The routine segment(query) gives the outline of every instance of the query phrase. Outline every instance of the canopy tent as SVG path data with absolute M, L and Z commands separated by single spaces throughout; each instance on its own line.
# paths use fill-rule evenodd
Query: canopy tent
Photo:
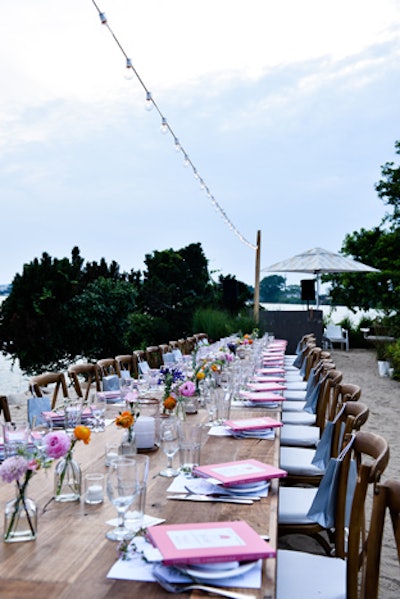
M 379 270 L 348 257 L 320 248 L 314 248 L 297 255 L 291 258 L 278 262 L 262 270 L 262 272 L 297 272 L 312 273 L 316 275 L 317 284 L 316 303 L 316 307 L 319 308 L 320 282 L 320 278 L 321 274 L 333 273 L 356 272 L 354 273 L 379 272 Z

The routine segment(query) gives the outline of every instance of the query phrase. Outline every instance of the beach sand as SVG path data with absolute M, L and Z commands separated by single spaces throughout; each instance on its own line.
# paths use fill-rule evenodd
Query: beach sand
M 371 350 L 359 350 L 355 349 L 348 352 L 337 350 L 332 351 L 332 355 L 337 368 L 343 375 L 343 382 L 356 384 L 360 386 L 362 390 L 361 401 L 369 407 L 370 411 L 369 419 L 362 430 L 369 430 L 385 437 L 390 447 L 390 462 L 381 480 L 395 478 L 400 480 L 400 383 L 389 378 L 379 376 L 375 352 Z M 390 522 L 387 516 L 381 563 L 380 591 L 379 598 L 384 599 L 400 599 L 400 570 Z M 290 539 L 286 538 L 280 545 L 287 547 L 310 551 L 319 551 L 319 545 L 302 537 L 296 537 Z M 17 421 L 26 418 L 25 406 L 10 405 L 12 415 Z
M 337 350 L 331 352 L 337 369 L 343 373 L 343 382 L 359 385 L 362 391 L 360 400 L 368 406 L 370 411 L 369 418 L 362 428 L 383 436 L 387 441 L 390 448 L 390 458 L 388 466 L 382 477 L 383 482 L 389 478 L 400 480 L 400 383 L 388 377 L 379 377 L 375 351 L 371 350 L 354 349 L 348 352 Z M 382 551 L 379 599 L 400 599 L 400 569 L 389 516 L 387 517 Z M 303 537 L 293 535 L 292 539 L 287 537 L 280 542 L 280 547 L 320 552 L 318 544 L 312 540 L 308 541 Z

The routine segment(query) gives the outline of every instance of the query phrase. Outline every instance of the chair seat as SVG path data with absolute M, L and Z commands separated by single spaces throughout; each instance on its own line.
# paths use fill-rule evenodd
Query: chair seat
M 297 487 L 285 487 L 281 486 L 279 490 L 278 524 L 293 524 L 297 525 L 302 524 L 310 524 L 314 522 L 306 516 L 318 490 L 317 488 Z
M 346 599 L 346 561 L 338 558 L 287 550 L 277 550 L 277 599 Z
M 280 441 L 282 446 L 316 447 L 320 438 L 320 431 L 319 427 L 306 425 L 284 424 L 281 430 L 281 437 Z
M 304 406 L 305 408 L 306 402 L 304 401 L 291 401 L 287 399 L 286 394 L 285 395 L 285 402 L 283 403 L 282 410 L 284 412 L 300 412 L 304 411 Z
M 284 391 L 286 392 L 284 393 L 286 400 L 291 401 L 305 401 L 306 394 L 306 390 L 291 390 L 289 389 Z
M 290 412 L 290 411 L 282 412 L 282 421 L 284 424 L 305 425 L 310 426 L 315 425 L 316 421 L 316 415 L 303 411 Z
M 307 387 L 307 382 L 299 380 L 300 381 L 290 381 L 290 379 L 286 379 L 285 384 L 287 390 L 294 391 L 305 391 Z
M 288 472 L 288 475 L 313 476 L 318 477 L 324 474 L 325 470 L 319 468 L 312 464 L 312 460 L 315 455 L 315 450 L 307 448 L 287 447 L 282 447 L 280 451 L 280 467 Z

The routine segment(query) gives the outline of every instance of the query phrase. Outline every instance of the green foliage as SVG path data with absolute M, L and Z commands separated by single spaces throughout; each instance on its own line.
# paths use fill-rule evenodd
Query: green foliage
M 346 236 L 342 248 L 342 253 L 376 268 L 381 272 L 364 274 L 350 273 L 323 276 L 323 281 L 330 281 L 332 285 L 331 294 L 332 303 L 344 305 L 351 309 L 355 306 L 365 310 L 372 308 L 380 309 L 391 318 L 391 326 L 400 329 L 400 167 L 389 161 L 382 168 L 382 179 L 375 186 L 379 196 L 393 211 L 386 214 L 380 225 L 368 230 L 362 229 Z M 400 141 L 395 144 L 397 154 L 400 154 Z
M 46 253 L 24 266 L 22 275 L 15 276 L 10 294 L 0 308 L 0 350 L 20 362 L 21 368 L 29 374 L 62 368 L 77 358 L 95 359 L 112 356 L 188 336 L 204 327 L 192 329 L 194 312 L 200 307 L 220 308 L 224 304 L 223 291 L 224 280 L 234 284 L 238 292 L 229 321 L 230 325 L 226 334 L 237 329 L 236 316 L 249 297 L 248 287 L 230 275 L 221 278 L 217 284 L 211 280 L 203 250 L 198 242 L 181 249 L 158 251 L 146 256 L 146 269 L 142 276 L 139 271 L 121 272 L 115 260 L 109 266 L 103 257 L 99 262 L 84 263 L 78 248 L 73 248 L 71 258 L 53 259 Z
M 206 332 L 210 340 L 217 340 L 239 331 L 248 332 L 253 330 L 255 326 L 254 319 L 245 314 L 240 314 L 237 316 L 232 316 L 229 312 L 210 308 L 206 309 L 200 308 L 196 310 L 193 319 L 193 331 Z
M 279 275 L 272 275 L 263 278 L 260 282 L 260 301 L 262 302 L 277 303 L 281 302 L 284 295 L 286 284 L 286 279 Z
M 194 313 L 199 305 L 211 305 L 214 299 L 214 292 L 208 271 L 207 262 L 200 244 L 196 243 L 176 251 L 172 250 L 156 251 L 152 254 L 146 255 L 145 262 L 147 269 L 144 274 L 143 282 L 139 290 L 138 301 L 139 311 L 143 313 L 162 320 L 169 325 L 169 339 L 174 339 L 191 334 L 190 329 Z
M 72 299 L 68 307 L 68 315 L 71 328 L 72 338 L 75 342 L 70 351 L 76 355 L 83 355 L 87 358 L 112 357 L 120 353 L 128 353 L 132 350 L 129 341 L 129 315 L 135 308 L 135 298 L 136 294 L 132 284 L 126 281 L 107 279 L 101 276 L 89 284 L 83 292 Z
M 393 374 L 393 378 L 400 381 L 400 338 L 396 342 L 390 343 L 387 347 L 387 357 L 391 364 L 391 367 L 394 369 Z
M 233 315 L 237 315 L 245 306 L 247 301 L 252 300 L 252 294 L 249 287 L 242 282 L 236 280 L 236 277 L 231 275 L 223 276 L 219 276 L 219 283 L 220 305 L 223 310 L 227 310 Z
M 134 307 L 134 286 L 127 279 L 135 280 L 135 274 L 120 274 L 118 265 L 113 262 L 109 268 L 104 260 L 84 266 L 84 260 L 80 257 L 79 248 L 75 247 L 72 251 L 71 260 L 52 258 L 45 252 L 40 260 L 36 258 L 30 263 L 24 265 L 22 275 L 17 274 L 13 280 L 11 292 L 1 306 L 0 317 L 0 337 L 1 351 L 20 361 L 21 368 L 28 373 L 32 373 L 60 368 L 79 356 L 93 357 L 101 349 L 101 356 L 108 355 L 118 340 L 121 347 L 123 340 L 119 339 L 126 313 Z

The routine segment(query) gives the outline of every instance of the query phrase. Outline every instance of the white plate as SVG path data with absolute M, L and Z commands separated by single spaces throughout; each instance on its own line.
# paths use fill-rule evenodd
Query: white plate
M 269 483 L 266 481 L 261 481 L 260 483 L 248 485 L 227 486 L 223 486 L 224 492 L 235 494 L 246 494 L 255 493 L 264 490 L 268 487 Z
M 205 569 L 205 565 L 199 568 L 194 565 L 182 566 L 176 567 L 182 572 L 193 578 L 200 580 L 217 580 L 234 577 L 245 573 L 252 569 L 258 562 L 258 560 L 250 562 L 244 562 L 235 568 L 227 570 L 215 569 L 211 563 L 210 565 L 210 569 Z

